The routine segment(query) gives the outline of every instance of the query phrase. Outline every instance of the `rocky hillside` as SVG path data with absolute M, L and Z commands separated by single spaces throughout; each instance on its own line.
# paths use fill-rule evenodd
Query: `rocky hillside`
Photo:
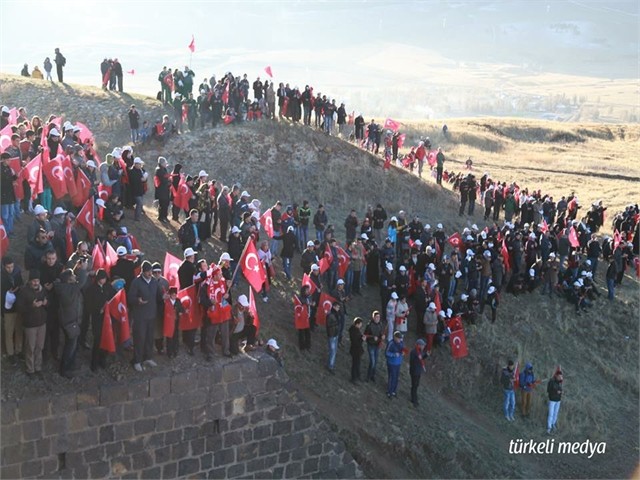
M 558 298 L 548 300 L 537 293 L 516 298 L 504 295 L 495 325 L 486 320 L 465 328 L 470 356 L 454 362 L 447 348 L 437 350 L 427 365 L 428 372 L 422 381 L 420 408 L 414 409 L 408 401 L 409 378 L 403 366 L 399 398 L 390 402 L 384 394 L 384 371 L 376 384 L 353 385 L 348 382 L 350 359 L 346 348 L 338 352 L 338 374 L 332 377 L 322 368 L 326 360 L 326 337 L 320 329 L 313 334 L 311 353 L 300 354 L 292 324 L 291 296 L 297 284 L 278 276 L 267 304 L 258 305 L 264 337 L 274 336 L 285 346 L 286 369 L 295 388 L 326 417 L 346 443 L 349 450 L 369 477 L 457 477 L 617 478 L 630 476 L 638 462 L 638 283 L 627 277 L 613 304 L 600 299 L 588 314 L 576 318 L 567 302 Z M 142 148 L 138 153 L 151 167 L 159 154 L 195 173 L 203 168 L 227 185 L 237 182 L 268 206 L 275 201 L 324 203 L 341 237 L 343 220 L 351 207 L 361 215 L 366 205 L 380 202 L 392 213 L 401 208 L 431 224 L 442 222 L 448 230 L 474 223 L 483 226 L 481 213 L 469 218 L 458 217 L 455 195 L 398 169 L 383 172 L 380 160 L 346 143 L 299 126 L 264 122 L 255 124 L 189 133 L 173 138 L 163 147 Z M 93 89 L 44 84 L 3 75 L 0 91 L 3 104 L 26 106 L 30 114 L 65 113 L 68 118 L 86 123 L 96 134 L 103 152 L 127 141 L 126 109 L 134 101 L 145 118 L 156 119 L 163 111 L 154 99 L 134 98 Z M 564 368 L 566 385 L 556 442 L 607 442 L 606 452 L 589 459 L 584 455 L 508 455 L 510 439 L 544 441 L 546 406 L 544 385 L 558 363 Z M 519 149 L 522 157 L 534 156 L 537 148 L 571 148 L 571 142 L 523 141 L 480 135 L 475 127 L 466 128 L 462 122 L 453 129 L 454 140 L 441 139 L 462 160 L 466 151 L 483 152 L 478 168 L 490 163 L 492 171 L 504 176 L 532 175 L 533 161 L 491 157 L 483 147 L 491 141 Z M 533 362 L 543 383 L 534 394 L 532 418 L 507 425 L 501 412 L 502 396 L 497 374 L 508 357 Z M 148 218 L 134 228 L 149 258 L 160 260 L 167 250 L 179 253 L 175 243 L 175 224 L 168 227 L 155 222 L 149 199 Z M 370 287 L 349 305 L 349 317 L 359 315 L 366 318 L 380 306 L 377 287 Z M 631 148 L 636 139 L 614 144 L 590 144 L 594 156 L 605 157 L 613 149 Z M 224 245 L 212 240 L 205 251 L 209 260 L 221 252 Z M 568 177 L 567 183 L 554 185 L 565 190 L 572 181 L 588 195 L 588 188 L 576 177 Z M 56 379 L 39 388 L 41 393 L 67 387 Z M 14 377 L 3 368 L 3 391 Z M 613 201 L 613 189 L 602 191 L 605 201 Z M 132 371 L 118 371 L 119 381 L 126 381 Z M 612 169 L 625 160 L 621 157 L 610 160 Z M 521 134 L 526 135 L 527 124 L 519 124 Z M 294 276 L 300 278 L 296 258 Z

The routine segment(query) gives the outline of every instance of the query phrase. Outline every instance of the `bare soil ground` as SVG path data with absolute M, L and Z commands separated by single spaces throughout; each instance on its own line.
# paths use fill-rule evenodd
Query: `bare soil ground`
M 437 349 L 429 361 L 420 389 L 420 407 L 415 409 L 410 405 L 408 366 L 402 368 L 398 398 L 391 401 L 384 395 L 386 368 L 379 364 L 377 383 L 353 385 L 349 382 L 350 361 L 347 345 L 339 350 L 336 376 L 326 373 L 326 336 L 320 328 L 312 334 L 312 352 L 299 353 L 290 300 L 299 283 L 288 281 L 279 272 L 267 304 L 258 303 L 263 338 L 275 337 L 284 348 L 287 372 L 294 387 L 328 419 L 370 478 L 629 478 L 638 466 L 638 359 L 638 282 L 627 276 L 612 305 L 601 299 L 588 314 L 576 318 L 566 300 L 529 295 L 504 297 L 496 325 L 485 320 L 465 328 L 470 356 L 454 362 L 447 347 Z M 382 202 L 391 213 L 402 208 L 432 224 L 443 222 L 448 232 L 473 223 L 483 226 L 481 213 L 472 218 L 458 218 L 455 194 L 397 169 L 383 173 L 380 160 L 340 141 L 299 126 L 266 123 L 208 130 L 174 138 L 163 148 L 155 146 L 138 151 L 151 169 L 159 153 L 193 173 L 203 168 L 227 185 L 238 182 L 267 207 L 280 198 L 285 204 L 308 198 L 313 206 L 324 202 L 341 239 L 343 221 L 352 206 L 361 216 L 367 204 Z M 416 125 L 407 136 L 430 135 L 435 144 L 444 146 L 452 162 L 474 156 L 478 172 L 486 168 L 507 181 L 514 180 L 560 194 L 573 188 L 585 206 L 601 197 L 615 211 L 637 195 L 638 166 L 632 153 L 637 152 L 638 126 L 624 126 L 624 137 L 611 127 L 614 138 L 609 140 L 578 133 L 578 129 L 607 132 L 590 125 L 563 125 L 560 129 L 584 138 L 584 142 L 548 140 L 560 127 L 554 124 L 486 119 L 481 122 L 502 133 L 464 121 L 450 123 L 451 139 L 439 138 L 438 127 L 427 124 Z M 88 89 L 25 88 L 23 81 L 4 78 L 0 90 L 4 104 L 23 105 L 42 116 L 62 110 L 72 119 L 94 127 L 85 115 L 96 118 L 94 132 L 105 149 L 126 143 L 128 131 L 122 119 L 131 100 Z M 566 383 L 556 441 L 607 442 L 606 453 L 589 459 L 582 455 L 517 456 L 507 454 L 510 439 L 545 440 L 546 403 L 544 387 L 556 364 L 562 364 Z M 2 397 L 15 399 L 27 395 L 49 395 L 99 382 L 125 382 L 135 375 L 124 359 L 95 377 L 88 369 L 87 352 L 81 352 L 83 371 L 71 383 L 55 374 L 54 366 L 48 366 L 45 380 L 28 381 L 20 369 L 2 362 Z M 502 394 L 497 375 L 508 357 L 533 362 L 543 385 L 535 392 L 531 419 L 507 423 L 501 413 Z M 179 255 L 175 224 L 165 226 L 157 222 L 150 200 L 145 209 L 148 216 L 133 228 L 148 258 L 161 261 L 166 251 Z M 349 304 L 349 319 L 358 314 L 366 319 L 379 305 L 377 286 L 370 286 Z M 201 356 L 190 357 L 182 353 L 173 364 L 161 357 L 160 369 L 186 369 L 203 362 Z M 611 156 L 609 167 L 598 171 L 617 178 L 599 176 L 584 182 L 584 177 L 573 173 L 582 165 L 591 173 L 605 156 Z M 21 260 L 28 215 L 12 240 L 11 253 Z M 150 99 L 134 98 L 147 118 L 158 115 L 162 110 Z M 204 252 L 207 260 L 216 260 L 225 246 L 214 239 Z M 294 278 L 300 278 L 298 256 L 294 260 Z M 565 149 L 562 156 L 548 153 L 553 147 Z M 544 168 L 548 172 L 539 175 L 530 168 Z M 238 293 L 246 293 L 249 287 L 242 282 Z M 414 335 L 410 332 L 406 343 L 413 345 Z M 96 119 L 109 111 L 104 123 Z

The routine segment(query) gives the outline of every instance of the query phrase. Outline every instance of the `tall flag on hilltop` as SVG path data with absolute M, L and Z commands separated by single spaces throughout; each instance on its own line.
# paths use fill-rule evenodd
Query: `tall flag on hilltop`
M 135 75 L 135 69 L 131 69 L 133 70 L 126 71 L 126 73 L 131 75 Z
M 194 36 L 192 33 L 192 39 L 189 45 L 188 46 L 189 50 L 193 53 L 195 50 L 195 43 Z
M 273 78 L 272 70 L 271 66 L 267 66 L 266 68 L 265 66 L 265 71 L 267 75 L 271 78 Z

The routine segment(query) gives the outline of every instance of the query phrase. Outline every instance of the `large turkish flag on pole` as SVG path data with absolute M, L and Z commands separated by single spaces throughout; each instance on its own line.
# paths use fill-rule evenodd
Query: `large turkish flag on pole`
M 263 266 L 259 259 L 257 251 L 253 242 L 250 237 L 240 259 L 240 264 L 243 273 L 246 279 L 256 292 L 261 291 L 263 283 L 266 281 L 267 277 Z

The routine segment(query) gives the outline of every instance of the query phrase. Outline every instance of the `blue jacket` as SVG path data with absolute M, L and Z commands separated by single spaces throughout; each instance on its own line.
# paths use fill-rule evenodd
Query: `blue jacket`
M 393 340 L 390 340 L 385 352 L 387 360 L 387 365 L 401 365 L 403 360 L 402 352 L 404 347 L 403 340 L 397 343 Z
M 521 372 L 519 376 L 519 382 L 521 391 L 529 392 L 533 390 L 535 380 L 535 376 L 533 371 L 533 367 L 528 363 L 524 371 Z

